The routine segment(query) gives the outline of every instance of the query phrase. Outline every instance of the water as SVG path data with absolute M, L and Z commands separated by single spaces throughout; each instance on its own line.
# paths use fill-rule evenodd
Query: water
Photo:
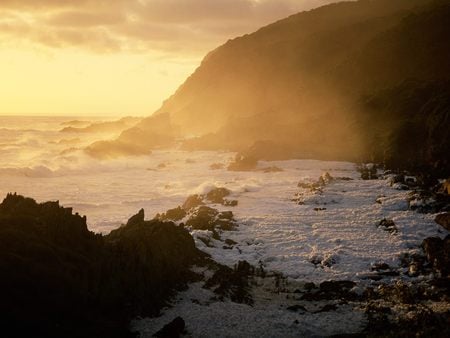
M 197 236 L 211 236 L 194 230 L 193 234 L 199 248 L 211 254 L 217 261 L 230 265 L 244 259 L 253 264 L 263 264 L 266 268 L 279 271 L 293 279 L 318 281 L 326 279 L 363 279 L 375 262 L 383 261 L 397 267 L 399 253 L 416 251 L 424 237 L 444 234 L 433 221 L 434 215 L 421 215 L 407 210 L 407 192 L 394 190 L 385 180 L 361 181 L 353 163 L 309 160 L 296 160 L 258 163 L 260 168 L 276 165 L 284 171 L 267 173 L 261 171 L 243 172 L 231 172 L 224 169 L 210 170 L 211 163 L 229 163 L 234 156 L 231 152 L 186 152 L 175 149 L 155 151 L 150 155 L 112 160 L 100 160 L 88 157 L 82 149 L 95 140 L 113 138 L 119 134 L 81 134 L 60 132 L 65 122 L 83 118 L 65 117 L 1 117 L 0 122 L 0 195 L 4 196 L 10 191 L 34 198 L 38 201 L 59 200 L 62 205 L 73 207 L 74 211 L 87 216 L 89 228 L 96 232 L 106 233 L 124 223 L 141 208 L 145 209 L 147 220 L 156 214 L 179 205 L 192 193 L 205 193 L 214 186 L 222 186 L 231 190 L 239 205 L 232 209 L 240 225 L 238 232 L 225 233 L 222 237 L 232 239 L 238 243 L 233 250 L 223 250 L 221 241 L 210 249 Z M 299 205 L 291 200 L 300 189 L 296 186 L 299 181 L 315 181 L 325 171 L 336 177 L 350 177 L 353 181 L 339 181 L 328 185 L 320 195 L 305 192 L 305 205 Z M 376 224 L 383 218 L 393 219 L 400 230 L 395 236 L 377 228 Z M 333 262 L 330 266 L 317 267 L 310 262 L 315 259 Z M 381 195 L 385 197 L 382 205 L 374 201 Z M 318 207 L 327 210 L 316 211 Z M 96 121 L 100 118 L 89 118 Z

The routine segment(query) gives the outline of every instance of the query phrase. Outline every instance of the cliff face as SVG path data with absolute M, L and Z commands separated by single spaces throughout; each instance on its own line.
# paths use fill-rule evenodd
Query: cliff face
M 206 56 L 201 65 L 155 114 L 136 126 L 137 130 L 143 130 L 149 140 L 153 137 L 144 130 L 151 130 L 152 120 L 164 112 L 170 116 L 171 128 L 177 129 L 177 136 L 198 136 L 185 143 L 185 149 L 225 149 L 242 151 L 262 142 L 287 151 L 277 157 L 306 157 L 335 159 L 392 161 L 384 155 L 399 156 L 398 161 L 402 162 L 401 153 L 396 153 L 401 137 L 394 135 L 400 130 L 411 130 L 411 138 L 418 138 L 418 154 L 428 153 L 427 156 L 413 154 L 412 160 L 424 165 L 435 165 L 449 140 L 429 136 L 436 134 L 442 135 L 440 124 L 448 121 L 447 111 L 443 102 L 448 99 L 448 82 L 450 75 L 450 48 L 448 43 L 450 6 L 447 1 L 431 0 L 363 0 L 338 3 L 294 15 L 250 34 L 229 41 Z M 414 125 L 426 129 L 419 135 L 406 124 L 405 110 L 414 115 Z M 417 99 L 411 92 L 420 91 L 423 86 L 436 91 Z M 373 105 L 374 97 L 384 97 L 390 105 Z M 136 148 L 145 143 L 131 138 L 126 140 Z M 408 84 L 410 95 L 401 90 Z

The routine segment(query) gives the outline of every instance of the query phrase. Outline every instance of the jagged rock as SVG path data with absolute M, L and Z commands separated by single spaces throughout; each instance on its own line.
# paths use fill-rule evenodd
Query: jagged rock
M 194 208 L 204 204 L 203 202 L 203 198 L 199 195 L 198 194 L 194 194 L 194 195 L 189 196 L 183 204 L 182 207 L 185 211 L 188 211 Z
M 249 278 L 255 274 L 256 269 L 246 261 L 240 261 L 232 269 L 226 266 L 220 265 L 213 275 L 205 284 L 204 288 L 214 288 L 214 292 L 224 297 L 228 297 L 233 302 L 251 305 L 253 304 L 253 299 L 250 292 L 250 287 Z
M 194 212 L 191 217 L 187 220 L 186 225 L 194 229 L 199 230 L 208 230 L 213 231 L 215 228 L 215 224 L 216 218 L 219 213 L 217 210 L 207 206 L 199 206 Z
M 87 229 L 85 216 L 73 215 L 71 209 L 60 207 L 58 202 L 37 203 L 31 199 L 16 195 L 8 195 L 0 206 L 0 309 L 3 335 L 16 337 L 15 333 L 19 327 L 21 335 L 33 336 L 72 337 L 88 336 L 127 337 L 129 320 L 136 315 L 155 315 L 174 293 L 176 289 L 184 285 L 194 277 L 189 267 L 195 263 L 201 264 L 205 255 L 196 248 L 192 236 L 184 229 L 170 222 L 162 222 L 158 220 L 144 221 L 144 214 L 142 210 L 123 226 L 106 236 L 95 234 Z
M 356 299 L 357 295 L 350 290 L 357 284 L 355 282 L 349 281 L 324 281 L 319 285 L 319 289 L 310 287 L 307 292 L 303 294 L 301 298 L 302 300 L 311 301 L 329 300 L 342 299 L 349 300 Z
M 437 237 L 431 237 L 427 238 L 422 242 L 422 246 L 426 254 L 428 260 L 432 265 L 435 271 L 439 272 L 443 277 L 448 276 L 450 272 L 450 234 L 445 239 L 441 239 Z
M 187 220 L 186 225 L 194 229 L 199 230 L 207 230 L 215 232 L 217 230 L 223 230 L 227 231 L 234 230 L 237 226 L 236 222 L 234 221 L 232 212 L 230 211 L 219 212 L 217 210 L 207 206 L 200 206 L 192 212 L 191 217 Z
M 129 218 L 126 225 L 129 226 L 131 226 L 140 223 L 144 221 L 145 215 L 144 209 L 140 209 L 138 213 Z
M 179 206 L 176 208 L 170 209 L 165 212 L 165 213 L 161 215 L 157 215 L 156 219 L 157 218 L 161 220 L 165 220 L 178 221 L 182 219 L 187 215 L 186 210 Z
M 223 204 L 224 202 L 224 198 L 230 195 L 231 191 L 225 188 L 221 187 L 216 187 L 208 192 L 206 195 L 206 199 L 210 202 L 212 203 Z
M 167 338 L 176 338 L 180 337 L 183 333 L 185 329 L 185 322 L 182 317 L 177 317 L 169 323 L 167 324 L 160 330 L 153 335 L 154 337 Z
M 440 214 L 436 216 L 435 221 L 437 223 L 446 229 L 450 231 L 450 212 L 445 213 L 441 214 Z
M 377 170 L 377 169 L 376 165 L 372 164 L 362 164 L 358 166 L 357 169 L 361 174 L 361 178 L 364 180 L 378 179 Z

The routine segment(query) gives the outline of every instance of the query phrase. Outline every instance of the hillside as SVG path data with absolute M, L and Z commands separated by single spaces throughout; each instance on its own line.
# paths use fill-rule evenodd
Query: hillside
M 250 34 L 229 41 L 206 56 L 201 65 L 155 114 L 136 126 L 134 130 L 143 130 L 150 140 L 152 120 L 162 113 L 170 115 L 171 125 L 183 136 L 198 136 L 184 143 L 184 149 L 226 149 L 245 152 L 250 147 L 262 158 L 314 157 L 313 158 L 384 161 L 406 167 L 411 163 L 438 167 L 448 174 L 448 163 L 441 156 L 450 146 L 445 126 L 448 122 L 450 58 L 450 47 L 448 43 L 450 6 L 447 1 L 415 0 L 362 0 L 355 2 L 341 2 L 291 16 Z M 400 150 L 404 131 L 409 134 L 415 146 L 408 153 L 408 163 L 403 162 Z M 257 144 L 263 144 L 265 150 L 284 149 L 265 156 Z M 124 142 L 124 137 L 108 145 L 113 147 Z M 135 143 L 142 150 L 142 138 Z M 127 144 L 134 144 L 128 133 Z

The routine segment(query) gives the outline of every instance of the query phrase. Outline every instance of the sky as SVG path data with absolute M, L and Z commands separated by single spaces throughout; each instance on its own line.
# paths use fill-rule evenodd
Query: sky
M 103 115 L 115 116 L 122 115 L 145 116 L 156 110 L 199 65 L 206 53 L 224 43 L 229 39 L 252 32 L 265 25 L 303 10 L 307 10 L 337 0 L 0 0 L 0 115 L 68 115 L 72 116 Z

